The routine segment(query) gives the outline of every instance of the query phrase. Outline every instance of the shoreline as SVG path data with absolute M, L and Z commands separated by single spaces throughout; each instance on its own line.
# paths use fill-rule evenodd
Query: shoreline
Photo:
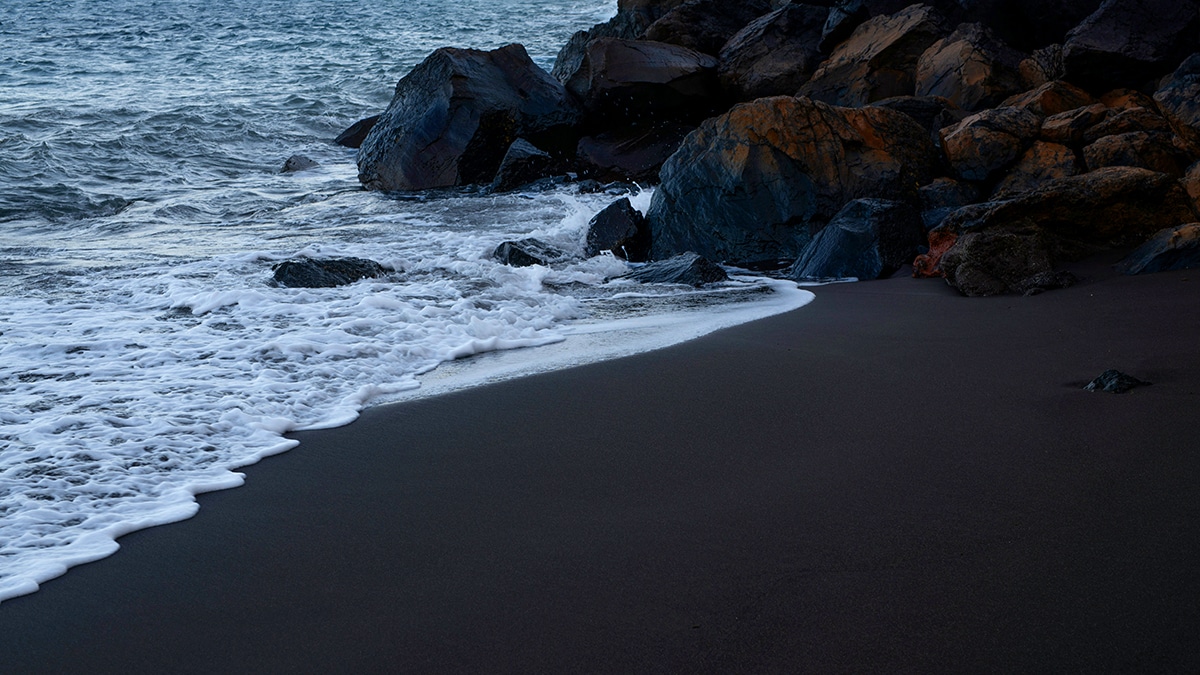
M 269 670 L 534 671 L 798 671 L 1051 669 L 1185 671 L 1200 667 L 1200 508 L 1194 495 L 1200 464 L 1193 435 L 1200 365 L 1194 345 L 1200 322 L 1200 279 L 1192 271 L 1123 278 L 1094 262 L 1080 268 L 1081 285 L 1032 297 L 962 298 L 942 283 L 901 279 L 821 287 L 811 305 L 653 352 L 367 410 L 349 427 L 295 434 L 301 446 L 248 468 L 245 487 L 202 495 L 196 518 L 123 536 L 121 551 L 0 605 L 0 664 L 29 673 L 85 668 L 94 672 Z M 1081 391 L 1083 384 L 1110 367 L 1155 383 L 1122 396 Z

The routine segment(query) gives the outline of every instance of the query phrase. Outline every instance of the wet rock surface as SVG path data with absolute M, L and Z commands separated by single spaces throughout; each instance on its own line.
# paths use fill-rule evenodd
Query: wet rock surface
M 291 287 L 322 288 L 346 285 L 367 278 L 378 278 L 388 272 L 378 263 L 370 260 L 358 258 L 335 258 L 327 259 L 301 258 L 278 263 L 272 267 L 274 282 L 282 286 Z
M 628 278 L 644 283 L 683 284 L 697 287 L 712 283 L 717 283 L 728 280 L 728 275 L 720 266 L 695 253 L 688 252 L 663 260 L 648 263 L 629 273 Z

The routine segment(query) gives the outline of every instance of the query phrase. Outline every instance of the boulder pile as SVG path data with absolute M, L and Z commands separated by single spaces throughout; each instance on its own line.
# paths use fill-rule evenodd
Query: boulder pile
M 621 205 L 605 216 L 609 239 L 589 243 L 589 252 L 614 251 L 664 261 L 690 252 L 727 265 L 763 268 L 767 261 L 788 261 L 781 273 L 797 279 L 888 276 L 911 264 L 916 276 L 942 278 L 964 294 L 1034 293 L 1071 283 L 1060 264 L 1105 250 L 1134 248 L 1150 240 L 1193 244 L 1193 230 L 1180 228 L 1200 218 L 1200 0 L 928 0 L 921 5 L 895 0 L 747 0 L 620 0 L 615 18 L 573 36 L 548 74 L 533 63 L 518 44 L 488 52 L 441 48 L 400 81 L 389 109 L 349 131 L 365 132 L 358 155 L 360 179 L 369 190 L 412 190 L 470 184 L 511 190 L 552 175 L 659 183 L 644 223 Z M 1176 264 L 1171 262 L 1127 265 L 1127 270 L 1148 271 Z

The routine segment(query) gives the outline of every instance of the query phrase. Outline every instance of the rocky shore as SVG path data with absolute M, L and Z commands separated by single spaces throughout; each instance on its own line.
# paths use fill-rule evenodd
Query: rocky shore
M 338 141 L 358 148 L 360 179 L 368 190 L 403 191 L 476 184 L 502 190 L 581 179 L 652 183 L 658 186 L 646 219 L 621 236 L 643 242 L 634 248 L 589 232 L 588 252 L 611 251 L 636 262 L 696 254 L 716 263 L 769 271 L 795 279 L 882 278 L 912 267 L 915 276 L 941 278 L 967 296 L 1039 292 L 1073 283 L 1061 265 L 1100 253 L 1148 245 L 1122 267 L 1129 273 L 1200 266 L 1195 229 L 1200 213 L 1200 18 L 1196 0 L 1021 0 L 1017 2 L 934 0 L 924 5 L 882 0 L 719 2 L 715 0 L 620 0 L 615 18 L 574 35 L 547 74 L 515 43 L 494 51 L 440 48 L 400 81 L 388 110 L 351 127 Z

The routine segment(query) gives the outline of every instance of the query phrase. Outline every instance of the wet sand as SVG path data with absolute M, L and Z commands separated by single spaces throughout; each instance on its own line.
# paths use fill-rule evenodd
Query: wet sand
M 11 672 L 775 672 L 1200 671 L 1200 271 L 1118 278 L 1096 264 L 1082 268 L 1083 284 L 1033 297 L 963 299 L 939 282 L 904 279 L 824 287 L 810 306 L 657 352 L 370 410 L 349 427 L 301 434 L 298 449 L 248 468 L 246 487 L 201 496 L 201 513 L 190 521 L 130 534 L 114 557 L 74 569 L 34 594 L 0 604 L 0 670 Z M 1082 392 L 1084 383 L 1111 367 L 1155 383 L 1123 395 Z

